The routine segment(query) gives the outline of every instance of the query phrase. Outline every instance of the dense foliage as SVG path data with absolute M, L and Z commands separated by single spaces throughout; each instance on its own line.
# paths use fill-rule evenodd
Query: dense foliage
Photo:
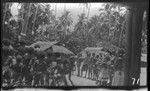
M 89 17 L 90 9 L 90 5 L 86 4 L 83 4 L 84 8 L 85 6 L 88 11 L 87 17 L 84 11 L 81 15 L 78 15 L 78 21 L 75 25 L 73 29 L 71 28 L 73 23 L 73 20 L 71 15 L 69 11 L 65 10 L 63 14 L 58 18 L 55 17 L 55 12 L 50 8 L 52 7 L 48 4 L 34 3 L 20 3 L 18 4 L 22 7 L 19 9 L 19 15 L 14 17 L 11 13 L 10 9 L 13 3 L 7 3 L 3 4 L 4 7 L 3 12 L 4 10 L 3 21 L 3 38 L 8 38 L 12 40 L 16 39 L 20 36 L 24 36 L 24 37 L 28 42 L 32 43 L 36 41 L 42 40 L 43 41 L 59 41 L 61 45 L 63 45 L 72 51 L 76 54 L 88 46 L 94 46 L 92 47 L 101 46 L 107 46 L 104 44 L 112 44 L 112 45 L 117 47 L 124 48 L 125 41 L 126 19 L 126 15 L 125 8 L 121 6 L 111 3 L 104 4 L 104 8 L 99 10 L 99 14 L 91 17 Z M 146 35 L 146 32 L 142 34 Z M 147 29 L 142 28 L 145 30 Z M 25 34 L 26 36 L 23 35 Z

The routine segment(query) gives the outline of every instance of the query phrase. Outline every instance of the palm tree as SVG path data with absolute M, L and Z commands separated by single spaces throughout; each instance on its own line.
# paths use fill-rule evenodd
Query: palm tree
M 55 18 L 57 14 L 56 15 L 57 11 L 57 2 L 55 5 Z
M 97 28 L 99 27 L 99 16 L 98 16 L 94 15 L 96 16 L 91 17 L 89 24 L 90 25 L 90 29 L 94 29 L 96 31 L 92 31 L 97 33 L 101 31 L 98 30 L 97 32 Z M 89 32 L 90 32 L 90 31 L 89 30 Z
M 81 12 L 85 14 L 85 9 L 84 5 L 86 4 L 83 3 L 81 3 L 78 5 L 82 7 L 82 11 L 84 12 Z
M 85 10 L 88 9 L 87 18 L 89 18 L 90 10 L 91 4 L 87 3 L 81 3 L 80 5 L 79 3 L 79 7 L 81 4 L 83 12 L 85 15 Z
M 87 25 L 87 21 L 86 23 L 87 17 L 86 18 L 85 13 L 81 13 L 83 14 L 77 16 L 79 17 L 78 20 L 77 25 L 76 23 L 74 30 L 75 28 L 75 32 L 76 30 L 77 32 L 77 33 L 82 34 L 82 33 L 85 34 L 85 30 Z M 78 32 L 78 30 L 79 31 L 81 32 Z
M 34 31 L 35 26 L 35 22 L 38 11 L 39 4 L 34 4 L 36 8 L 36 10 L 34 16 L 32 29 L 31 32 L 33 30 Z
M 24 35 L 26 35 L 26 33 L 28 29 L 29 18 L 31 14 L 31 9 L 32 3 L 28 3 L 30 4 L 25 4 L 23 8 L 28 7 L 28 11 L 26 12 L 28 12 L 25 18 L 24 19 L 24 20 L 23 27 L 24 25 L 22 33 Z M 23 14 L 24 17 L 24 12 L 26 11 L 22 12 Z
M 89 19 L 90 12 L 91 4 L 89 3 L 90 4 L 86 3 L 86 6 L 88 10 L 87 19 Z
M 68 31 L 67 32 L 67 27 L 71 26 L 73 22 L 72 19 L 71 14 L 70 16 L 70 11 L 66 11 L 61 15 L 63 16 L 59 17 L 61 27 L 62 25 L 62 29 L 65 33 L 66 35 Z
M 64 13 L 66 10 L 66 4 L 64 4 Z

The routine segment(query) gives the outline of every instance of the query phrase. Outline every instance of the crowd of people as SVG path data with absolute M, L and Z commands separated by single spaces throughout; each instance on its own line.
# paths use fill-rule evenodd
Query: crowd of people
M 97 55 L 94 53 L 87 52 L 86 55 L 88 55 L 84 58 L 82 58 L 82 55 L 72 56 L 59 53 L 47 53 L 36 51 L 32 48 L 26 48 L 23 45 L 21 50 L 16 48 L 16 51 L 10 50 L 4 50 L 3 48 L 2 54 L 3 52 L 2 59 L 2 78 L 3 86 L 68 86 L 67 78 L 69 82 L 70 81 L 71 85 L 74 86 L 74 84 L 71 79 L 71 75 L 77 71 L 77 76 L 82 77 L 93 80 L 95 80 L 97 85 L 100 86 L 111 86 L 109 85 L 117 86 L 123 84 L 123 81 L 120 80 L 124 78 L 122 78 L 124 73 L 123 74 L 122 68 L 123 70 L 123 57 L 124 53 L 120 51 L 119 50 L 118 54 L 114 53 L 107 53 L 110 55 L 104 56 L 100 53 Z M 10 45 L 6 45 L 9 46 L 10 48 Z
M 2 76 L 3 86 L 62 86 L 68 86 L 67 79 L 72 83 L 73 86 L 73 82 L 71 80 L 71 73 L 74 68 L 74 61 L 70 59 L 74 58 L 73 57 L 65 55 L 62 55 L 58 53 L 48 53 L 38 52 L 36 51 L 32 48 L 26 48 L 26 52 L 25 50 L 19 50 L 15 52 L 14 51 L 12 52 L 9 50 L 3 50 L 3 57 L 2 72 L 3 70 Z
M 102 86 L 107 86 L 114 85 L 112 86 L 122 85 L 123 83 L 123 78 L 124 74 L 123 69 L 123 65 L 124 61 L 123 60 L 124 52 L 122 50 L 117 53 L 114 52 L 112 53 L 109 52 L 107 55 L 104 55 L 101 53 L 98 54 L 94 53 L 87 52 L 86 55 L 88 55 L 84 58 L 83 59 L 81 55 L 80 55 L 77 62 L 78 73 L 77 76 L 82 77 L 93 80 L 95 80 L 97 85 Z

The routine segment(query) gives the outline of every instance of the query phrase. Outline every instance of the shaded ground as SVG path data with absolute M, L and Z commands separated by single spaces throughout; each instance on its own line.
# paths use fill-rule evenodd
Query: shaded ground
M 76 75 L 72 75 L 71 79 L 73 82 L 75 86 L 96 86 L 95 81 L 84 78 L 75 76 Z M 68 81 L 69 85 L 70 87 L 71 85 Z

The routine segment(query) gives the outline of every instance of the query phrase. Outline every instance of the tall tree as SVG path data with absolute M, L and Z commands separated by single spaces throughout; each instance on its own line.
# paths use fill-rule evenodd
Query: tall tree
M 62 27 L 62 31 L 63 31 L 66 36 L 68 32 L 67 30 L 67 27 L 70 27 L 72 25 L 73 21 L 71 15 L 69 11 L 65 11 L 62 15 L 62 16 L 59 17 L 60 25 Z
M 57 2 L 55 5 L 55 17 L 57 17 Z
M 25 35 L 28 29 L 29 18 L 31 15 L 31 9 L 32 3 L 29 3 L 27 7 L 28 7 L 28 12 L 25 19 L 25 24 L 24 22 L 25 25 L 23 30 Z
M 36 32 L 33 30 L 35 30 L 35 22 L 37 15 L 39 7 L 39 4 L 36 4 L 38 5 L 34 5 L 36 6 L 36 10 L 34 16 L 32 29 L 31 31 L 34 31 L 34 34 Z

